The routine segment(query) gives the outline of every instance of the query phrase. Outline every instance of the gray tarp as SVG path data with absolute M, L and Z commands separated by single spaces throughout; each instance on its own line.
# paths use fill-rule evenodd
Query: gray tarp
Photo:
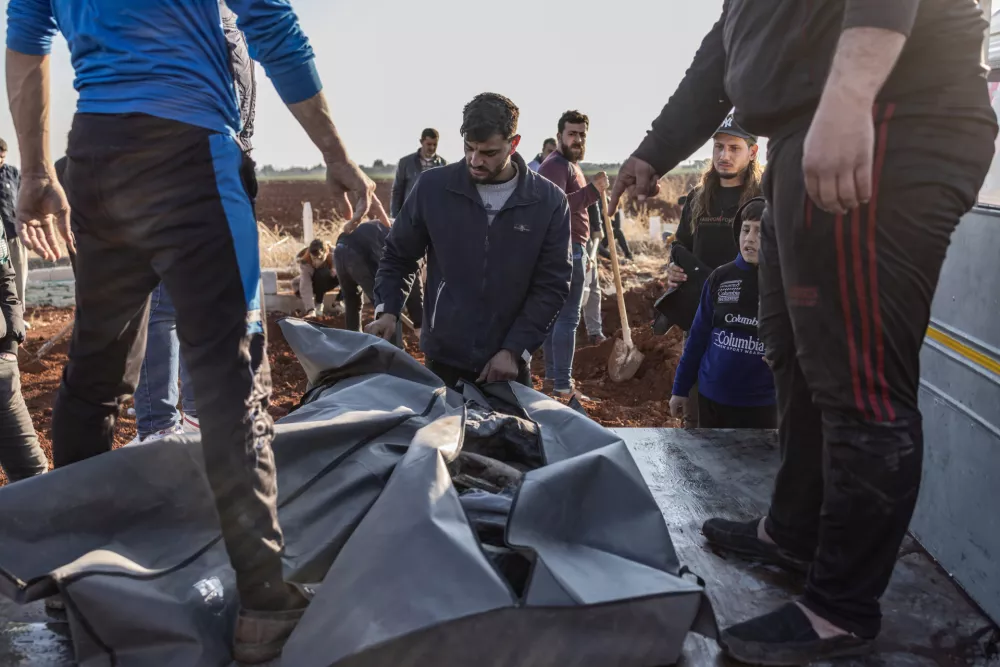
M 438 379 L 404 352 L 371 337 L 285 319 L 281 328 L 309 376 L 310 389 L 300 407 L 277 424 L 274 447 L 278 470 L 280 518 L 286 537 L 285 571 L 291 580 L 323 585 L 286 648 L 281 664 L 296 667 L 365 665 L 422 666 L 664 665 L 675 662 L 690 628 L 711 635 L 715 621 L 701 586 L 683 576 L 663 518 L 623 442 L 613 433 L 547 397 L 514 383 L 465 388 L 464 395 L 442 387 Z M 196 439 L 184 438 L 119 450 L 0 489 L 0 592 L 22 603 L 61 592 L 65 599 L 77 659 L 82 666 L 225 666 L 238 600 Z

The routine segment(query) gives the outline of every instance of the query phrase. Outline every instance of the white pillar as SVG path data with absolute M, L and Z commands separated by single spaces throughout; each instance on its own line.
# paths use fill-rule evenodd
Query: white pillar
M 649 228 L 650 240 L 654 242 L 661 242 L 662 240 L 661 218 L 658 216 L 651 216 L 649 219 Z
M 313 217 L 313 213 L 311 205 L 308 201 L 303 204 L 302 223 L 304 244 L 307 245 L 314 239 Z

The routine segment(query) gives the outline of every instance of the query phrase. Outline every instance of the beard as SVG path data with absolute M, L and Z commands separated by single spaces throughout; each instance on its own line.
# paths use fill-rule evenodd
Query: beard
M 585 144 L 576 144 L 571 146 L 563 145 L 560 146 L 560 151 L 569 161 L 574 163 L 578 162 L 584 158 L 586 149 Z
M 484 174 L 477 174 L 472 171 L 471 166 L 469 169 L 469 173 L 470 177 L 475 183 L 484 184 L 495 182 L 497 178 L 507 166 L 509 162 L 505 161 L 494 170 Z

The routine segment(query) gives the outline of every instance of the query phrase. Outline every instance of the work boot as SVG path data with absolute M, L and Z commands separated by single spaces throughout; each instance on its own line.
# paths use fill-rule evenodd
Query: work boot
M 736 660 L 747 664 L 773 666 L 799 666 L 842 657 L 863 655 L 870 652 L 873 641 L 850 634 L 842 634 L 822 639 L 804 612 L 794 603 L 787 603 L 775 611 L 728 628 L 721 633 L 719 643 L 725 653 Z
M 747 522 L 740 522 L 714 518 L 705 522 L 702 531 L 709 544 L 753 561 L 775 565 L 796 573 L 805 574 L 808 570 L 810 565 L 809 561 L 796 557 L 777 545 L 760 539 L 758 529 L 761 519 L 757 519 Z
M 240 664 L 261 664 L 275 659 L 280 656 L 285 644 L 304 614 L 315 593 L 314 587 L 296 584 L 289 584 L 304 602 L 304 606 L 280 611 L 258 611 L 241 608 L 238 615 L 234 637 L 233 655 L 234 661 Z

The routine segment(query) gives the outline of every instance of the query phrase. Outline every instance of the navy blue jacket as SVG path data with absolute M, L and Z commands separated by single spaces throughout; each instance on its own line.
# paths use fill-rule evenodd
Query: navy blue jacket
M 756 407 L 773 405 L 776 401 L 773 374 L 763 359 L 765 350 L 758 333 L 759 288 L 757 267 L 744 261 L 741 255 L 736 260 L 718 268 L 710 275 L 703 288 L 700 305 L 691 328 L 675 377 L 673 395 L 687 397 L 697 378 L 700 393 L 710 400 L 727 406 Z
M 518 169 L 518 185 L 491 225 L 465 161 L 424 172 L 408 196 L 388 235 L 375 283 L 375 301 L 379 311 L 399 316 L 420 260 L 427 255 L 427 276 L 421 346 L 428 359 L 478 373 L 501 348 L 523 357 L 537 351 L 568 296 L 572 272 L 569 207 L 564 193 L 548 180 L 530 171 L 519 154 L 512 157 Z

